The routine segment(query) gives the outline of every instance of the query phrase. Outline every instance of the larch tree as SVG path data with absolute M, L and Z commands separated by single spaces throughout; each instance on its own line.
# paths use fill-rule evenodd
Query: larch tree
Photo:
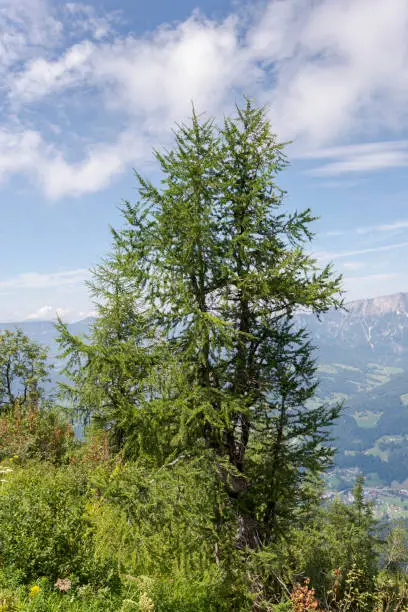
M 113 250 L 95 270 L 91 287 L 99 313 L 88 343 L 70 335 L 66 326 L 60 323 L 60 341 L 73 383 L 67 390 L 76 403 L 108 431 L 112 447 L 132 458 L 148 453 L 160 464 L 203 453 L 210 457 L 219 483 L 226 494 L 238 527 L 236 545 L 242 549 L 265 545 L 283 533 L 297 504 L 301 503 L 306 481 L 329 466 L 332 453 L 328 431 L 339 410 L 310 402 L 317 385 L 315 354 L 307 330 L 301 328 L 295 315 L 302 310 L 318 315 L 342 305 L 340 277 L 335 276 L 330 265 L 321 269 L 307 247 L 313 237 L 311 226 L 315 219 L 310 210 L 289 212 L 284 206 L 285 193 L 277 185 L 277 176 L 287 165 L 284 148 L 273 133 L 265 111 L 247 101 L 234 117 L 227 117 L 221 127 L 194 114 L 190 124 L 177 126 L 173 149 L 154 153 L 162 172 L 161 184 L 154 184 L 138 174 L 139 201 L 123 204 L 124 227 L 112 231 Z M 222 522 L 222 511 L 213 518 L 217 526 Z

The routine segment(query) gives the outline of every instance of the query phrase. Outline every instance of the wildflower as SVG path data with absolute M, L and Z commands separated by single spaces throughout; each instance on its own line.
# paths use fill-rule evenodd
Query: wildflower
M 30 597 L 35 597 L 40 593 L 41 589 L 38 585 L 34 585 L 30 590 L 30 594 L 29 592 Z
M 71 582 L 68 578 L 64 579 L 58 578 L 55 584 L 55 587 L 61 592 L 66 592 L 70 590 L 71 588 Z
M 141 612 L 154 612 L 155 605 L 154 604 L 153 600 L 148 596 L 146 592 L 142 592 L 139 599 L 139 608 Z
M 310 579 L 306 578 L 303 585 L 296 584 L 290 596 L 294 612 L 300 612 L 313 611 L 320 612 L 319 603 L 315 597 L 315 592 L 314 588 L 309 588 Z
M 14 455 L 13 457 L 14 459 L 18 459 L 20 457 L 18 455 Z

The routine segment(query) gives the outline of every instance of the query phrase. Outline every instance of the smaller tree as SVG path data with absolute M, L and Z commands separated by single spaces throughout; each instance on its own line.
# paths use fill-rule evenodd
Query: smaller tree
M 401 571 L 408 562 L 408 535 L 405 527 L 403 521 L 398 521 L 389 532 L 386 538 L 385 555 L 385 568 L 393 572 Z
M 18 403 L 21 408 L 25 409 L 30 406 L 37 406 L 39 400 L 44 394 L 44 385 L 49 379 L 49 371 L 50 367 L 47 363 L 47 354 L 43 347 L 27 337 L 20 328 L 13 331 L 4 329 L 0 334 L 0 413 L 8 412 Z
M 364 498 L 364 480 L 363 476 L 358 476 L 352 491 L 353 501 L 351 505 L 346 505 L 337 500 L 329 506 L 326 516 L 326 523 L 322 528 L 330 551 L 331 567 L 334 571 L 334 577 L 333 596 L 337 602 L 344 598 L 351 598 L 354 602 L 349 609 L 357 610 L 370 608 L 364 608 L 360 596 L 364 598 L 367 594 L 374 595 L 374 578 L 378 571 L 378 561 L 380 541 L 378 531 L 378 524 L 374 516 L 372 502 L 367 502 Z

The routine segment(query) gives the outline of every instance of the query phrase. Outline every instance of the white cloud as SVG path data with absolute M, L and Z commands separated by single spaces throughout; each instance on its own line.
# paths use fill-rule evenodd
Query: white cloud
M 356 261 L 353 261 L 349 262 L 345 262 L 342 264 L 344 269 L 347 270 L 358 270 L 364 267 L 365 266 L 364 262 Z
M 99 40 L 103 39 L 112 32 L 114 24 L 119 21 L 119 11 L 110 12 L 103 16 L 98 15 L 94 7 L 87 4 L 79 3 L 69 3 L 65 4 L 64 9 L 68 15 L 70 28 L 74 28 L 81 34 L 90 34 L 94 39 Z
M 69 310 L 61 308 L 55 308 L 49 305 L 45 305 L 40 307 L 34 312 L 26 316 L 24 320 L 45 320 L 56 319 L 57 316 L 62 317 L 68 314 Z
M 89 273 L 85 268 L 60 272 L 38 273 L 23 273 L 0 281 L 0 295 L 8 297 L 1 302 L 0 321 L 18 321 L 40 319 L 54 319 L 57 313 L 69 321 L 84 318 L 81 313 L 88 313 L 93 308 L 85 281 L 89 278 Z
M 143 158 L 144 150 L 144 144 L 137 134 L 130 131 L 125 131 L 119 137 L 115 143 L 110 144 L 102 143 L 89 147 L 85 157 L 78 163 L 68 163 L 61 154 L 56 152 L 54 157 L 43 150 L 40 162 L 32 172 L 41 183 L 47 196 L 54 198 L 62 197 L 66 195 L 80 195 L 84 193 L 97 191 L 108 184 L 113 176 L 121 172 L 125 163 L 133 163 Z
M 29 130 L 25 131 L 9 131 L 0 129 L 0 180 L 14 173 L 24 173 L 31 177 L 42 187 L 44 192 L 49 198 L 53 199 L 69 195 L 73 196 L 96 191 L 106 186 L 114 176 L 122 171 L 125 163 L 132 164 L 146 157 L 145 144 L 138 134 L 128 130 L 119 135 L 115 143 L 98 143 L 87 147 L 84 153 L 84 157 L 78 162 L 68 162 L 55 146 L 45 142 L 39 132 Z
M 296 14 L 285 29 L 286 39 L 293 38 L 292 42 L 283 41 L 281 48 L 285 49 L 286 59 L 279 64 L 270 98 L 273 106 L 273 115 L 285 131 L 295 137 L 304 136 L 316 142 L 324 142 L 361 133 L 362 128 L 374 131 L 385 124 L 397 128 L 401 119 L 406 117 L 407 79 L 408 70 L 407 48 L 408 3 L 404 0 L 392 0 L 386 3 L 381 0 L 328 0 L 315 2 L 300 0 L 294 0 L 289 3 Z M 270 2 L 268 10 L 273 14 L 275 5 Z
M 327 159 L 336 158 L 359 158 L 357 157 L 368 155 L 391 151 L 402 151 L 404 152 L 408 150 L 408 140 L 398 140 L 396 141 L 387 141 L 363 143 L 353 144 L 349 145 L 335 146 L 310 151 L 304 154 L 303 157 L 312 158 L 323 158 Z
M 32 146 L 31 163 L 24 163 L 27 137 L 24 132 L 13 133 L 5 158 L 14 144 L 12 160 L 3 172 L 29 172 L 42 186 L 47 196 L 54 198 L 70 195 L 77 195 L 102 188 L 118 173 L 131 164 L 151 156 L 151 147 L 168 138 L 174 122 L 191 113 L 191 103 L 193 99 L 199 109 L 216 112 L 225 104 L 230 95 L 232 86 L 243 85 L 250 79 L 250 64 L 242 62 L 238 42 L 236 19 L 229 19 L 219 24 L 197 15 L 175 27 L 160 28 L 149 38 L 117 37 L 113 43 L 81 42 L 68 49 L 54 61 L 41 56 L 27 63 L 24 70 L 12 75 L 9 81 L 9 97 L 15 108 L 41 101 L 48 96 L 64 93 L 70 88 L 94 87 L 106 112 L 127 116 L 127 128 L 109 142 L 96 142 L 87 146 L 80 161 L 69 162 L 63 151 L 48 143 L 38 133 Z M 2 147 L 0 141 L 0 170 Z
M 378 142 L 322 149 L 302 156 L 305 157 L 327 159 L 336 159 L 336 161 L 326 163 L 310 171 L 309 174 L 316 176 L 328 176 L 341 175 L 346 173 L 369 172 L 391 168 L 408 166 L 408 141 L 404 140 L 402 141 L 386 142 Z
M 92 85 L 96 86 L 107 107 L 137 118 L 150 129 L 170 129 L 172 122 L 190 113 L 192 100 L 207 111 L 218 111 L 230 96 L 232 87 L 245 86 L 254 78 L 251 56 L 244 52 L 239 43 L 237 19 L 232 17 L 220 23 L 211 21 L 196 13 L 186 21 L 176 25 L 158 28 L 152 35 L 141 38 L 130 35 L 123 37 L 119 36 L 112 42 L 99 44 L 84 41 L 68 49 L 59 57 L 51 61 L 45 58 L 39 58 L 29 63 L 23 71 L 13 76 L 10 82 L 10 93 L 14 101 L 35 101 L 70 87 L 80 87 Z
M 400 273 L 386 273 L 382 274 L 371 274 L 362 276 L 348 277 L 347 280 L 349 284 L 354 283 L 357 285 L 360 283 L 370 281 L 380 281 L 387 280 L 401 276 Z
M 13 290 L 26 289 L 39 289 L 55 287 L 75 285 L 83 283 L 89 276 L 89 271 L 86 269 L 78 269 L 74 270 L 52 273 L 34 273 L 36 272 L 20 274 L 7 280 L 0 281 L 0 289 L 9 289 Z
M 90 41 L 86 40 L 70 47 L 58 61 L 50 61 L 43 57 L 35 58 L 28 63 L 24 72 L 17 76 L 12 75 L 10 79 L 10 97 L 20 105 L 25 102 L 32 102 L 56 91 L 66 89 L 71 85 L 77 83 L 79 79 L 86 79 L 91 68 L 91 64 L 87 63 L 95 52 L 95 47 Z
M 39 151 L 42 146 L 42 139 L 40 134 L 36 131 L 30 130 L 20 131 L 0 128 L 0 180 L 10 174 L 21 172 L 31 172 L 33 169 L 33 163 L 36 158 L 39 162 Z
M 342 230 L 332 230 L 325 232 L 324 236 L 331 237 L 338 237 L 348 235 L 352 233 L 363 235 L 367 234 L 384 233 L 393 233 L 402 230 L 408 229 L 408 219 L 400 219 L 390 223 L 373 225 L 369 226 L 355 227 L 349 228 Z
M 332 230 L 325 232 L 325 234 L 323 235 L 330 237 L 336 237 L 344 235 L 345 231 L 343 230 Z
M 399 243 L 393 244 L 374 247 L 369 247 L 369 248 L 339 251 L 324 251 L 318 252 L 314 254 L 317 259 L 324 260 L 336 260 L 336 259 L 368 254 L 372 253 L 390 251 L 394 250 L 408 247 L 408 241 Z
M 95 318 L 97 315 L 97 311 L 94 309 L 90 310 L 77 312 L 76 316 L 77 317 L 72 320 L 73 322 L 82 320 L 90 317 Z M 62 316 L 64 315 L 59 315 Z
M 386 224 L 382 224 L 371 226 L 357 228 L 357 233 L 362 234 L 372 233 L 379 232 L 392 232 L 408 228 L 408 220 L 399 220 L 394 222 Z
M 48 197 L 55 198 L 99 190 L 121 171 L 150 154 L 151 146 L 166 142 L 173 124 L 190 114 L 192 99 L 200 111 L 218 114 L 228 110 L 243 91 L 269 104 L 275 128 L 283 138 L 296 138 L 298 153 L 320 147 L 316 159 L 330 160 L 314 172 L 320 175 L 334 175 L 408 165 L 408 146 L 406 140 L 399 143 L 370 143 L 363 146 L 320 150 L 322 146 L 379 136 L 382 130 L 399 130 L 408 116 L 408 0 L 271 0 L 264 5 L 234 14 L 221 21 L 210 20 L 197 12 L 184 21 L 163 26 L 143 37 L 115 32 L 116 14 L 99 14 L 88 4 L 68 3 L 59 7 L 44 0 L 0 0 L 0 62 L 9 73 L 3 84 L 4 107 L 2 131 L 10 135 L 10 142 L 0 141 L 0 178 L 18 172 L 33 175 Z M 59 115 L 52 126 L 60 131 L 58 145 L 35 119 L 32 109 L 40 105 Z M 82 102 L 86 106 L 89 99 L 97 106 L 99 121 L 104 127 L 103 136 L 97 136 L 98 124 L 87 117 L 88 124 L 75 115 Z M 84 139 L 85 145 L 72 155 L 65 141 L 74 134 Z M 47 112 L 41 115 L 43 123 Z
M 0 73 L 4 72 L 10 67 L 17 63 L 25 60 L 34 54 L 43 52 L 57 44 L 60 40 L 63 27 L 61 22 L 51 13 L 49 3 L 45 0 L 0 0 Z

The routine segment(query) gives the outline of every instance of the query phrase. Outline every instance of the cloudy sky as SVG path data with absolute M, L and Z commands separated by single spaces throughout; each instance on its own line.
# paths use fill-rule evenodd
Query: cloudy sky
M 152 147 L 168 143 L 174 122 L 188 118 L 193 99 L 198 110 L 221 118 L 246 94 L 268 105 L 275 132 L 283 139 L 294 140 L 288 151 L 292 166 L 281 176 L 281 183 L 288 191 L 287 205 L 291 208 L 311 207 L 322 219 L 315 225 L 318 235 L 313 248 L 322 263 L 331 260 L 344 275 L 349 300 L 408 290 L 408 0 L 280 0 L 239 2 L 227 0 L 101 0 L 87 4 L 50 0 L 0 0 L 0 320 L 50 319 L 60 310 L 68 320 L 80 319 L 92 310 L 84 283 L 88 269 L 110 248 L 108 224 L 119 224 L 118 206 L 122 198 L 136 199 L 132 167 L 154 177 L 156 172 L 151 153 Z

